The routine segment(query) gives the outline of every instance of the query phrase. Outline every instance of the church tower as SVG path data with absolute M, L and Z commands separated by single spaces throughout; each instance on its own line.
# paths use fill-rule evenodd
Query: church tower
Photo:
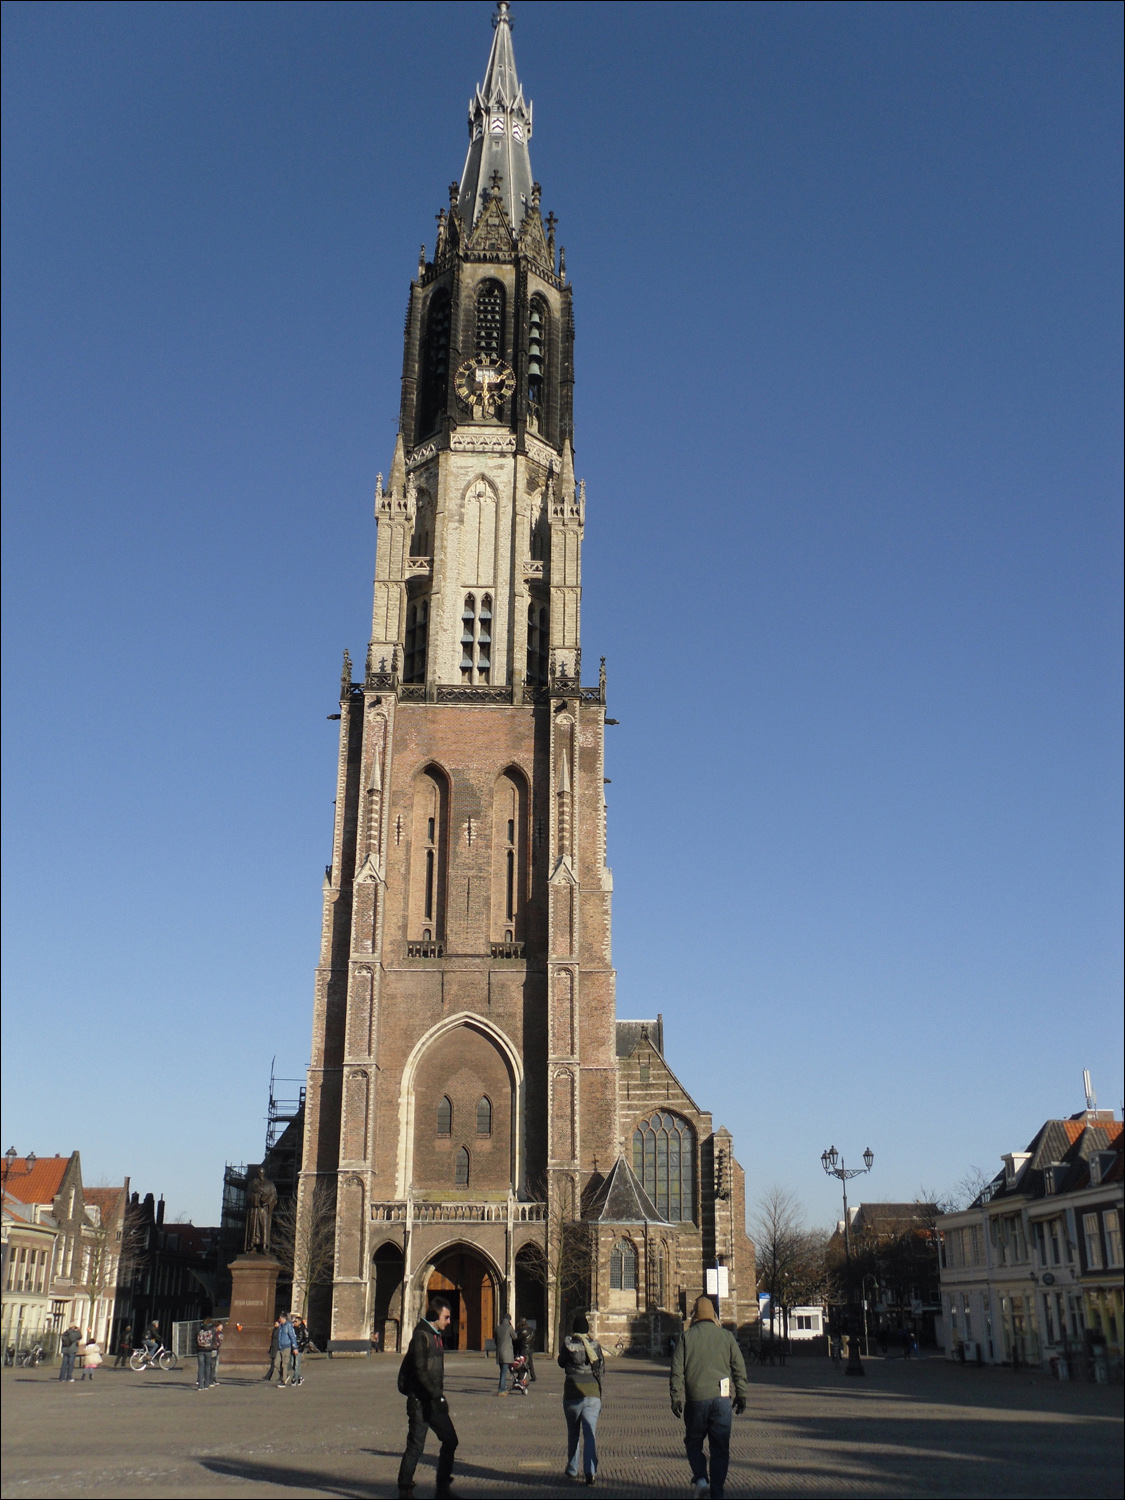
M 399 429 L 388 479 L 375 482 L 377 543 L 371 639 L 359 681 L 345 652 L 333 859 L 326 873 L 300 1194 L 302 1233 L 310 1243 L 324 1218 L 335 1224 L 332 1274 L 308 1278 L 311 1314 L 338 1353 L 367 1352 L 373 1330 L 393 1348 L 436 1288 L 454 1303 L 458 1347 L 482 1347 L 503 1308 L 553 1329 L 575 1282 L 551 1240 L 578 1232 L 590 1242 L 590 1275 L 621 1239 L 613 1214 L 626 1180 L 645 1200 L 631 1308 L 637 1307 L 652 1237 L 667 1238 L 666 1303 L 673 1294 L 675 1243 L 687 1230 L 699 1282 L 707 1230 L 700 1208 L 681 1225 L 668 1206 L 668 1151 L 683 1152 L 688 1196 L 696 1194 L 710 1123 L 690 1102 L 664 1114 L 687 1128 L 654 1126 L 649 1179 L 630 1105 L 622 1116 L 622 1070 L 664 1078 L 659 1021 L 623 1029 L 616 1023 L 610 944 L 611 875 L 606 862 L 603 742 L 606 718 L 605 665 L 583 684 L 580 612 L 585 493 L 573 470 L 573 303 L 553 215 L 544 220 L 529 157 L 533 115 L 516 74 L 508 4 L 498 4 L 485 79 L 470 102 L 468 156 L 440 217 L 432 260 L 422 253 L 407 304 Z

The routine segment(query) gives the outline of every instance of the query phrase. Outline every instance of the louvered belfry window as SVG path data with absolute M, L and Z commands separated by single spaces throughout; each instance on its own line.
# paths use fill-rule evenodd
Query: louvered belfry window
M 504 289 L 497 281 L 488 281 L 482 286 L 477 298 L 476 335 L 476 351 L 478 355 L 499 361 L 503 356 Z
M 435 294 L 428 311 L 422 363 L 422 395 L 419 436 L 424 436 L 437 426 L 447 400 L 451 319 L 451 306 L 449 292 L 442 290 Z
M 466 595 L 462 616 L 462 656 L 460 666 L 462 683 L 489 684 L 491 675 L 492 625 L 491 595 L 483 594 L 478 601 L 476 596 L 471 593 Z
M 540 417 L 546 383 L 548 314 L 545 305 L 538 297 L 531 302 L 529 317 L 527 382 L 527 392 L 531 416 Z
M 634 1171 L 661 1215 L 673 1222 L 689 1222 L 694 1220 L 694 1131 L 685 1120 L 666 1111 L 657 1111 L 635 1129 L 633 1139 L 633 1163 Z

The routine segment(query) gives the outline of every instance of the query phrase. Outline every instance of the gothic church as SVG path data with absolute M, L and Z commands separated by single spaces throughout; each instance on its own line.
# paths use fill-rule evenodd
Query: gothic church
M 687 1094 L 664 1058 L 662 1020 L 616 1020 L 604 796 L 605 670 L 584 674 L 580 632 L 581 560 L 587 501 L 573 466 L 573 300 L 552 215 L 544 221 L 528 154 L 533 116 L 516 74 L 508 4 L 498 4 L 487 71 L 470 104 L 468 157 L 440 218 L 432 261 L 421 256 L 407 306 L 399 429 L 388 481 L 376 480 L 377 551 L 371 642 L 359 681 L 345 655 L 332 863 L 326 875 L 299 1202 L 305 1228 L 334 1201 L 335 1256 L 330 1285 L 310 1287 L 312 1318 L 338 1354 L 397 1347 L 435 1289 L 452 1301 L 457 1348 L 481 1348 L 502 1309 L 533 1320 L 547 1349 L 570 1308 L 587 1307 L 599 1337 L 647 1351 L 662 1346 L 711 1273 L 726 1324 L 742 1327 L 756 1315 L 754 1250 L 745 1232 L 744 1180 L 729 1135 Z

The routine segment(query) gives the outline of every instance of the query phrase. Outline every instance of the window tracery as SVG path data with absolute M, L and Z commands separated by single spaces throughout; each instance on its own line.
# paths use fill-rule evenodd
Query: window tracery
M 637 1256 L 635 1248 L 630 1240 L 623 1238 L 615 1244 L 610 1256 L 610 1290 L 636 1291 L 637 1283 Z
M 694 1166 L 695 1134 L 687 1121 L 666 1111 L 657 1111 L 635 1129 L 633 1137 L 633 1169 L 661 1215 L 673 1222 L 685 1222 L 694 1220 Z

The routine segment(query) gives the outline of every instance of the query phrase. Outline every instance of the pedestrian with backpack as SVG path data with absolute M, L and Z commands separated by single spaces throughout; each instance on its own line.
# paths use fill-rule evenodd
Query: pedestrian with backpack
M 299 1360 L 298 1345 L 295 1330 L 289 1317 L 284 1313 L 280 1316 L 278 1330 L 278 1351 L 281 1368 L 278 1389 L 296 1385 L 297 1381 L 296 1376 L 299 1372 Z M 288 1360 L 288 1373 L 285 1369 Z
M 453 1466 L 458 1439 L 444 1394 L 444 1348 L 442 1335 L 452 1319 L 450 1303 L 443 1296 L 431 1296 L 428 1301 L 425 1318 L 417 1323 L 398 1373 L 398 1390 L 407 1397 L 406 1410 L 408 1427 L 407 1442 L 398 1473 L 399 1500 L 410 1500 L 414 1492 L 414 1473 L 425 1446 L 427 1431 L 432 1429 L 440 1444 L 436 1478 L 435 1500 L 450 1497 Z
M 197 1363 L 197 1380 L 196 1389 L 200 1391 L 210 1389 L 212 1382 L 212 1353 L 215 1348 L 215 1332 L 212 1318 L 206 1317 L 196 1333 Z
M 692 1495 L 723 1500 L 729 1459 L 732 1413 L 741 1414 L 745 1409 L 748 1388 L 744 1360 L 733 1334 L 718 1323 L 711 1300 L 703 1295 L 695 1301 L 692 1324 L 676 1344 L 671 1367 L 670 1392 L 673 1415 L 685 1421 L 684 1443 L 691 1468 Z M 708 1478 L 708 1457 L 704 1444 L 709 1449 L 710 1473 Z
M 602 1383 L 604 1372 L 604 1358 L 600 1345 L 590 1334 L 588 1318 L 583 1311 L 574 1317 L 572 1334 L 566 1337 L 557 1361 L 564 1372 L 563 1407 L 568 1436 L 567 1478 L 578 1478 L 578 1449 L 581 1438 L 585 1485 L 595 1485 L 597 1469 L 596 1428 L 602 1405 Z

